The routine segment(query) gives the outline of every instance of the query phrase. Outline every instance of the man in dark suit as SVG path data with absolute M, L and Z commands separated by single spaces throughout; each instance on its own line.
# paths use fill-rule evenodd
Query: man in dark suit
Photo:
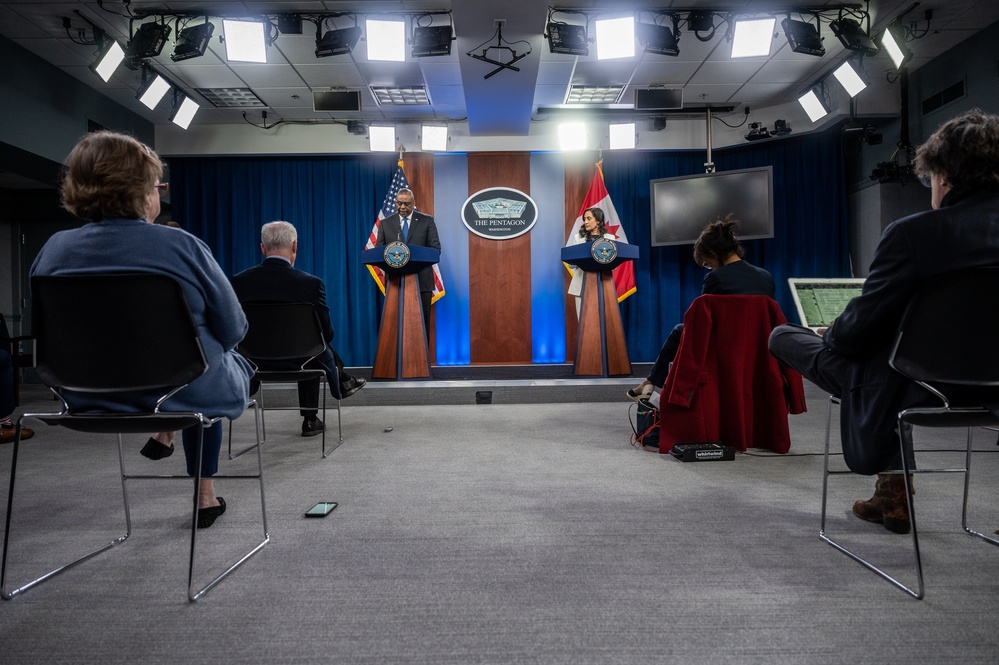
M 343 362 L 331 347 L 334 334 L 325 295 L 325 287 L 323 279 L 293 268 L 297 254 L 297 230 L 287 221 L 275 221 L 263 225 L 261 232 L 261 249 L 266 259 L 262 263 L 239 273 L 232 278 L 232 284 L 240 303 L 275 302 L 309 302 L 315 306 L 322 327 L 327 349 L 313 362 L 326 371 L 331 393 L 341 399 L 351 396 L 365 385 L 366 379 L 349 376 L 344 370 Z M 301 414 L 304 419 L 302 427 L 303 436 L 312 436 L 322 432 L 324 425 L 318 417 L 319 378 L 299 381 L 299 403 L 302 407 Z M 332 372 L 334 366 L 339 374 Z
M 416 211 L 414 193 L 408 189 L 400 189 L 396 198 L 398 212 L 382 220 L 376 239 L 376 246 L 382 246 L 392 242 L 401 241 L 410 245 L 423 246 L 441 250 L 439 236 L 433 217 Z M 430 334 L 430 310 L 434 281 L 433 267 L 429 266 L 420 271 L 418 276 L 423 314 L 428 342 Z
M 883 471 L 902 468 L 896 429 L 898 411 L 927 402 L 929 393 L 892 370 L 888 364 L 891 347 L 907 304 L 923 284 L 942 274 L 970 267 L 999 265 L 999 116 L 973 111 L 944 123 L 917 151 L 915 167 L 921 181 L 932 189 L 932 210 L 895 221 L 884 230 L 861 294 L 854 299 L 821 338 L 808 329 L 790 324 L 775 328 L 770 339 L 770 351 L 780 360 L 841 400 L 841 431 L 845 461 L 854 473 L 879 474 L 872 499 L 856 501 L 852 510 L 859 518 L 880 523 L 893 532 L 908 533 L 911 529 L 903 477 Z

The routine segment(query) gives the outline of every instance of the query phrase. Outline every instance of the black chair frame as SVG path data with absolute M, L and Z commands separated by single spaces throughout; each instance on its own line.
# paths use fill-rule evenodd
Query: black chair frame
M 317 311 L 311 303 L 242 303 L 249 323 L 249 330 L 237 348 L 255 367 L 254 379 L 260 383 L 257 399 L 261 413 L 262 433 L 261 443 L 267 441 L 264 392 L 266 384 L 287 383 L 319 378 L 323 417 L 325 423 L 327 404 L 327 378 L 325 369 L 305 367 L 325 351 L 326 345 Z M 335 398 L 339 441 L 327 451 L 325 426 L 321 433 L 321 454 L 324 459 L 343 442 L 340 400 Z M 253 445 L 233 454 L 230 428 L 229 457 L 233 459 L 249 451 Z M 274 410 L 300 410 L 301 405 L 268 407 Z M 272 367 L 288 367 L 280 369 L 268 369 Z
M 14 406 L 20 405 L 20 395 L 21 373 L 24 369 L 33 366 L 33 353 L 24 351 L 24 343 L 35 338 L 30 335 L 11 336 L 4 315 L 0 312 L 0 345 L 4 346 L 11 356 L 14 379 Z
M 999 267 L 983 267 L 950 274 L 920 292 L 908 305 L 898 332 L 889 362 L 893 369 L 924 388 L 940 402 L 939 406 L 907 408 L 899 412 L 897 429 L 903 468 L 884 472 L 903 474 L 911 526 L 911 537 L 916 585 L 907 584 L 828 535 L 826 528 L 828 481 L 830 475 L 850 472 L 829 469 L 830 445 L 833 407 L 841 401 L 835 396 L 830 396 L 825 439 L 820 538 L 915 599 L 925 598 L 925 588 L 915 508 L 912 498 L 912 474 L 941 473 L 962 473 L 964 478 L 961 526 L 965 533 L 997 546 L 999 540 L 968 526 L 968 508 L 974 428 L 999 426 L 995 405 L 971 404 L 963 396 L 958 406 L 948 394 L 957 391 L 992 389 L 999 387 L 999 353 L 992 337 L 999 323 L 999 304 L 992 299 L 999 286 Z M 955 468 L 912 468 L 913 450 L 912 426 L 955 428 L 967 428 L 964 466 Z
M 194 483 L 190 553 L 188 565 L 188 601 L 196 601 L 265 546 L 270 540 L 267 523 L 262 456 L 258 454 L 256 474 L 217 475 L 213 478 L 253 480 L 259 485 L 263 534 L 261 541 L 207 584 L 196 588 L 194 581 L 198 535 L 200 464 L 196 476 L 131 474 L 126 471 L 123 435 L 198 428 L 197 459 L 201 459 L 204 428 L 221 421 L 198 413 L 161 411 L 164 402 L 208 369 L 195 324 L 180 286 L 168 276 L 148 274 L 33 277 L 36 373 L 62 403 L 60 413 L 25 413 L 17 419 L 11 465 L 0 579 L 0 597 L 7 601 L 128 539 L 132 532 L 128 481 L 143 479 L 176 479 Z M 117 434 L 118 450 L 126 533 L 70 562 L 13 589 L 8 587 L 8 568 L 15 503 L 15 484 L 20 457 L 22 422 L 32 419 L 80 432 Z M 159 396 L 150 412 L 72 412 L 66 401 L 65 392 L 97 394 L 155 391 Z M 254 400 L 247 405 L 254 409 L 258 441 L 260 434 L 259 413 Z M 66 319 L 77 322 L 76 326 L 65 326 Z M 163 354 L 150 350 L 169 349 Z M 157 326 L 147 325 L 155 318 Z

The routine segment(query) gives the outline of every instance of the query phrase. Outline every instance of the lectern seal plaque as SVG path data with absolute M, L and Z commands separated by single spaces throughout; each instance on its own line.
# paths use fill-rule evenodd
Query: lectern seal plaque
M 606 238 L 600 238 L 592 243 L 591 248 L 591 256 L 598 264 L 605 265 L 611 263 L 618 257 L 618 249 L 616 244 L 613 240 Z
M 392 268 L 400 268 L 404 266 L 409 262 L 411 254 L 409 247 L 404 242 L 396 241 L 385 245 L 384 256 L 385 263 Z

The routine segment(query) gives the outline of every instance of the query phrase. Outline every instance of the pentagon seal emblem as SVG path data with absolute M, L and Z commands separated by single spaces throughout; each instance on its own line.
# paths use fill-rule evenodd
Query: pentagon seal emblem
M 598 264 L 605 265 L 611 263 L 618 257 L 618 249 L 616 243 L 612 240 L 605 238 L 601 238 L 591 243 L 591 256 Z
M 403 242 L 396 241 L 386 245 L 383 254 L 385 263 L 392 268 L 400 268 L 404 266 L 409 262 L 411 253 L 409 247 Z

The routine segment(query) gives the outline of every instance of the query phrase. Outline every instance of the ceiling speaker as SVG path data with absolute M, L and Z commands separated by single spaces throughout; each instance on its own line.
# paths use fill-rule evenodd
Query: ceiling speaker
M 361 111 L 361 106 L 360 95 L 358 91 L 327 91 L 323 92 L 313 92 L 314 107 L 314 111 Z
M 636 89 L 634 106 L 635 110 L 669 110 L 682 109 L 682 88 L 654 88 L 652 89 Z

